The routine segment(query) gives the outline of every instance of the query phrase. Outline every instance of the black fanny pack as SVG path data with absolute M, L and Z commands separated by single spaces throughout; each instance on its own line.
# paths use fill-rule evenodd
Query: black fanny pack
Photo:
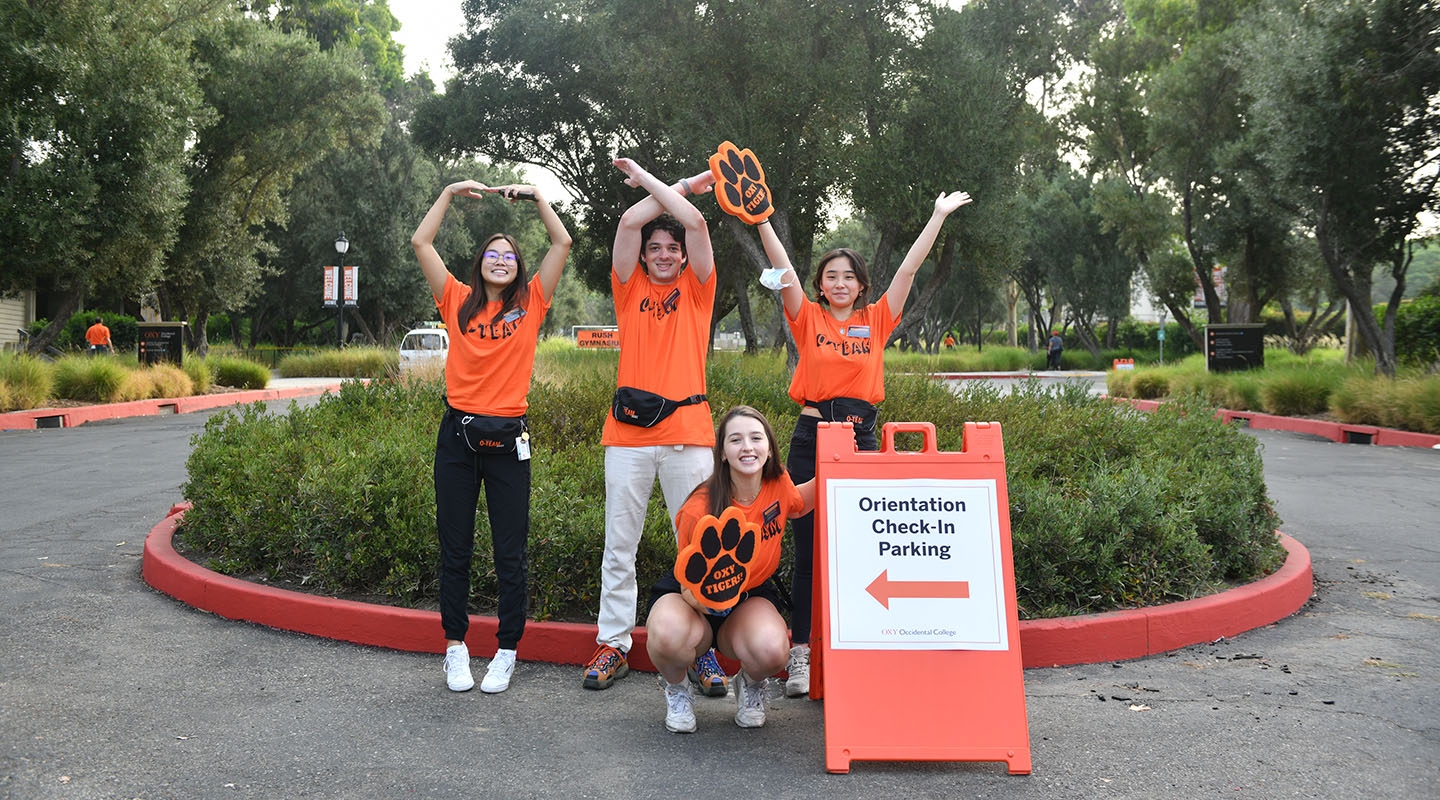
M 823 420 L 831 422 L 850 422 L 858 432 L 874 432 L 879 410 L 872 404 L 857 398 L 839 397 L 824 401 L 806 401 L 804 405 L 816 408 L 820 413 Z
M 447 413 L 451 414 L 459 427 L 461 435 L 470 451 L 478 453 L 504 453 L 515 452 L 517 448 L 517 440 L 528 431 L 527 419 L 523 416 L 514 418 L 472 414 L 449 407 Z
M 612 400 L 612 416 L 619 422 L 647 428 L 652 427 L 668 417 L 681 407 L 705 402 L 707 398 L 705 394 L 696 394 L 678 401 L 669 399 L 654 393 L 629 387 L 618 387 Z

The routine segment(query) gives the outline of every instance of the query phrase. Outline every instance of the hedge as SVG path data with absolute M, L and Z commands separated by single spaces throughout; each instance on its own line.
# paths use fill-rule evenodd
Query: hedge
M 1197 403 L 1178 402 L 1147 415 L 1090 394 L 1084 386 L 1043 387 L 1037 380 L 1005 395 L 989 384 L 967 381 L 957 394 L 923 377 L 891 373 L 881 420 L 934 421 L 941 450 L 960 450 L 964 420 L 993 420 L 1003 423 L 1020 612 L 1023 617 L 1045 617 L 1161 603 L 1212 593 L 1228 583 L 1251 580 L 1279 566 L 1278 521 L 1267 497 L 1256 442 L 1221 423 Z M 328 594 L 376 596 L 401 605 L 435 607 L 437 558 L 431 467 L 443 385 L 438 380 L 408 378 L 348 383 L 313 406 L 268 416 L 258 404 L 214 416 L 189 456 L 185 496 L 193 503 L 176 540 L 192 557 L 219 571 Z M 534 457 L 530 567 L 533 617 L 593 622 L 598 600 L 604 497 L 602 426 L 614 386 L 615 354 L 582 351 L 544 342 L 529 403 Z M 716 353 L 710 361 L 708 394 L 716 417 L 738 402 L 754 405 L 768 415 L 785 450 L 798 408 L 788 398 L 783 356 Z M 658 490 L 653 494 L 637 564 L 642 589 L 671 568 L 674 556 L 673 537 Z M 496 590 L 482 496 L 472 583 L 472 609 L 492 611 Z M 780 575 L 788 575 L 789 543 Z

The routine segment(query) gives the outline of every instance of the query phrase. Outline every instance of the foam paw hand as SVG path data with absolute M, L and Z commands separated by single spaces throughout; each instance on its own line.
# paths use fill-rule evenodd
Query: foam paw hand
M 730 507 L 719 518 L 709 515 L 700 518 L 693 530 L 689 544 L 679 552 L 674 571 L 677 580 L 703 607 L 716 612 L 726 611 L 735 605 L 746 586 L 756 552 L 759 530 L 757 525 L 746 520 L 738 509 Z
M 733 143 L 725 140 L 708 160 L 715 179 L 715 194 L 718 202 L 723 210 L 749 224 L 759 224 L 773 213 L 770 190 L 765 182 L 764 171 L 754 154 L 748 149 L 738 150 Z

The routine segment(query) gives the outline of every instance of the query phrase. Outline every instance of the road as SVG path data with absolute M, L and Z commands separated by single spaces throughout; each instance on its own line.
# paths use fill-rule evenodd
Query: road
M 664 701 L 652 675 L 634 674 L 603 693 L 581 690 L 578 669 L 522 661 L 509 692 L 495 696 L 446 692 L 439 657 L 359 647 L 219 619 L 157 594 L 139 579 L 143 538 L 183 494 L 185 455 L 209 412 L 0 434 L 0 620 L 0 798 L 133 798 L 656 797 L 706 795 L 851 798 L 904 797 L 1109 798 L 1431 797 L 1440 783 L 1440 542 L 1440 451 L 1335 444 L 1286 433 L 1253 432 L 1264 447 L 1266 477 L 1286 531 L 1311 549 L 1317 596 L 1299 615 L 1240 637 L 1129 662 L 1025 672 L 1034 773 L 1010 777 L 999 764 L 857 763 L 848 776 L 824 773 L 822 705 L 776 698 L 762 730 L 738 729 L 728 699 L 698 700 L 699 733 L 678 737 L 663 730 Z M 939 694 L 965 675 L 935 675 L 912 691 Z

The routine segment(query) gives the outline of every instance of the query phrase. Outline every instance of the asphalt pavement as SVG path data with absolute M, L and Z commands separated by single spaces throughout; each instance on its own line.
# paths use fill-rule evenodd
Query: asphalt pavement
M 731 699 L 697 699 L 698 733 L 679 737 L 663 730 L 664 700 L 653 675 L 633 674 L 603 693 L 581 689 L 579 669 L 523 661 L 503 695 L 453 694 L 444 688 L 441 657 L 355 646 L 219 619 L 152 591 L 139 577 L 144 537 L 182 496 L 189 442 L 214 411 L 93 423 L 78 428 L 0 432 L 0 797 L 35 798 L 751 797 L 1262 798 L 1433 797 L 1440 777 L 1440 451 L 1338 444 L 1289 433 L 1259 431 L 1268 483 L 1287 532 L 1310 549 L 1317 593 L 1301 614 L 1237 637 L 1135 661 L 1025 671 L 1033 774 L 1013 777 L 994 763 L 855 762 L 849 775 L 829 775 L 824 768 L 822 703 L 775 698 L 764 729 L 738 729 Z M 941 694 L 965 675 L 935 675 L 913 691 Z

